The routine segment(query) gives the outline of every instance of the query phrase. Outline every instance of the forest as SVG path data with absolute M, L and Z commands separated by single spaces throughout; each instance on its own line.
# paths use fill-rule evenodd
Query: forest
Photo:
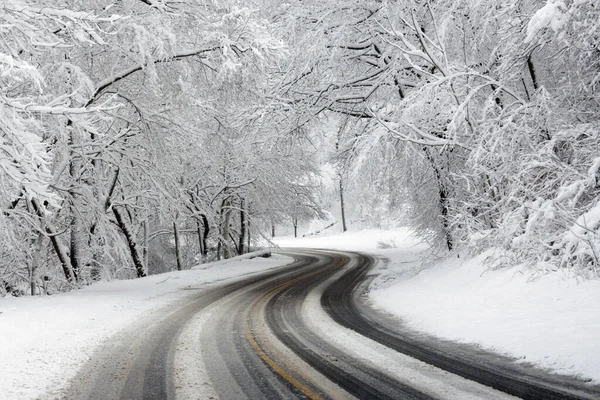
M 342 197 L 367 225 L 405 224 L 439 253 L 465 248 L 474 253 L 497 248 L 491 268 L 527 263 L 535 274 L 562 269 L 581 279 L 600 279 L 600 4 L 595 0 L 346 0 L 324 1 L 222 0 L 3 0 L 0 13 L 0 295 L 43 294 L 74 289 L 98 280 L 135 278 L 245 253 L 269 239 L 279 225 L 291 226 L 325 216 L 327 202 Z

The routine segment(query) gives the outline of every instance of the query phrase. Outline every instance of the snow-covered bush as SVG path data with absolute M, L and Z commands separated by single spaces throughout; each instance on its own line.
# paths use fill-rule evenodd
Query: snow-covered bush
M 385 240 L 383 239 L 377 241 L 377 248 L 380 249 L 392 249 L 397 247 L 397 245 L 394 239 Z
M 524 40 L 527 44 L 553 48 L 554 53 L 547 60 L 553 70 L 563 72 L 558 75 L 562 85 L 558 88 L 569 105 L 580 112 L 579 118 L 583 118 L 588 121 L 594 120 L 597 115 L 600 84 L 600 4 L 595 0 L 548 0 L 546 4 L 533 15 L 527 26 L 527 36 Z
M 537 151 L 526 157 L 521 164 L 523 168 L 514 181 L 521 183 L 515 190 L 513 200 L 516 206 L 505 213 L 499 228 L 499 235 L 506 247 L 511 250 L 523 261 L 536 262 L 549 262 L 555 265 L 575 270 L 577 274 L 587 278 L 600 276 L 600 140 L 600 124 L 582 124 L 558 132 Z

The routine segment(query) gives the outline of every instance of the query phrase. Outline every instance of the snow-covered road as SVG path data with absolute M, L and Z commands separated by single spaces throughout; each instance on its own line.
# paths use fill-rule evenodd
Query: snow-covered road
M 57 396 L 72 399 L 103 399 L 110 398 L 147 399 L 220 397 L 224 399 L 285 398 L 306 397 L 310 398 L 451 399 L 507 398 L 505 394 L 418 361 L 404 362 L 402 368 L 390 368 L 402 355 L 382 344 L 355 333 L 351 348 L 347 342 L 349 329 L 341 326 L 324 312 L 321 304 L 315 302 L 313 292 L 319 293 L 345 277 L 344 273 L 356 269 L 369 270 L 373 259 L 351 254 L 310 251 L 286 254 L 295 258 L 296 262 L 285 268 L 248 278 L 241 282 L 224 284 L 211 289 L 193 288 L 196 294 L 173 305 L 172 309 L 160 316 L 136 323 L 109 340 L 76 377 L 69 389 Z M 343 310 L 348 295 L 337 290 L 328 296 L 327 311 L 348 314 L 349 310 Z M 188 325 L 194 326 L 191 334 L 180 334 L 190 330 Z M 345 287 L 352 288 L 352 283 L 342 282 Z
M 454 253 L 443 259 L 432 258 L 428 247 L 411 235 L 408 229 L 391 230 L 368 230 L 323 236 L 300 238 L 280 238 L 275 242 L 284 247 L 322 248 L 368 252 L 377 256 L 380 261 L 373 271 L 374 278 L 368 289 L 368 296 L 374 306 L 401 319 L 409 327 L 444 339 L 476 345 L 484 349 L 514 358 L 527 365 L 532 364 L 557 373 L 576 376 L 593 384 L 600 384 L 600 281 L 583 281 L 565 271 L 539 273 L 526 266 L 515 265 L 493 270 L 485 265 L 486 253 L 474 258 L 464 254 Z
M 198 287 L 208 289 L 224 282 L 238 281 L 259 273 L 285 265 L 292 260 L 286 257 L 275 255 L 270 258 L 257 258 L 250 260 L 235 260 L 210 264 L 188 271 L 174 272 L 133 280 L 98 283 L 77 291 L 45 297 L 0 298 L 0 398 L 21 400 L 41 398 L 47 399 L 60 392 L 106 340 L 142 320 L 150 320 L 164 314 L 171 307 L 192 294 L 185 288 Z
M 371 308 L 363 296 L 375 258 L 355 253 L 308 250 L 283 253 L 297 260 L 288 266 L 232 283 L 224 283 L 213 288 L 190 287 L 193 294 L 174 304 L 160 315 L 137 322 L 106 342 L 75 378 L 68 390 L 56 393 L 56 397 L 74 399 L 127 398 L 132 399 L 199 398 L 301 398 L 456 399 L 501 399 L 516 395 L 523 398 L 566 399 L 591 399 L 600 394 L 600 388 L 590 388 L 572 378 L 551 376 L 539 370 L 514 364 L 511 360 L 467 346 L 446 343 L 413 331 Z
M 425 247 L 411 240 L 404 231 L 394 232 L 364 232 L 313 239 L 281 240 L 282 245 L 343 248 L 377 253 L 380 261 L 370 274 L 373 279 L 368 287 L 361 289 L 369 292 L 370 304 L 402 317 L 405 327 L 464 342 L 471 342 L 546 367 L 554 367 L 564 373 L 598 379 L 600 352 L 596 339 L 600 331 L 598 309 L 600 291 L 593 281 L 574 286 L 571 279 L 557 280 L 555 275 L 541 279 L 527 287 L 515 270 L 487 271 L 476 260 L 449 263 L 422 271 Z M 0 359 L 7 360 L 0 364 L 0 391 L 8 399 L 60 398 L 68 382 L 97 351 L 115 346 L 119 339 L 161 319 L 193 296 L 278 268 L 291 261 L 290 257 L 276 256 L 269 259 L 260 258 L 207 265 L 197 270 L 176 272 L 135 280 L 96 284 L 79 291 L 49 297 L 0 299 Z M 450 397 L 453 390 L 477 394 L 462 384 L 426 384 L 435 374 L 430 366 L 405 356 L 336 323 L 320 306 L 320 296 L 325 287 L 323 283 L 305 294 L 301 307 L 307 329 L 328 342 L 324 351 L 333 360 L 362 358 L 368 363 L 386 367 L 384 374 L 401 375 L 421 392 L 440 397 L 438 390 Z M 221 305 L 233 299 L 227 293 L 221 299 L 208 304 L 177 333 L 176 348 L 181 349 L 174 358 L 174 383 L 183 399 L 203 392 L 208 397 L 217 395 L 218 384 L 205 359 L 199 363 L 195 355 L 210 352 L 206 321 L 216 322 L 222 313 Z M 275 349 L 300 370 L 306 370 L 308 363 L 292 351 L 272 329 L 260 332 Z M 341 390 L 340 385 L 317 370 L 309 374 L 331 393 Z M 439 321 L 452 321 L 464 331 L 453 338 Z M 483 306 L 493 311 L 483 319 L 472 313 Z M 568 315 L 569 329 L 557 330 L 553 327 Z M 336 347 L 331 344 L 345 343 L 344 352 L 334 355 Z M 203 332 L 205 345 L 191 341 Z M 515 329 L 508 334 L 511 324 L 506 311 L 511 312 Z M 268 313 L 261 307 L 259 315 L 265 321 Z M 530 287 L 533 298 L 522 297 Z M 523 333 L 538 331 L 536 339 Z M 528 301 L 528 307 L 517 304 Z M 491 335 L 497 329 L 502 335 Z M 560 291 L 548 292 L 557 286 Z M 536 344 L 528 350 L 529 342 Z M 221 331 L 213 331 L 215 338 Z M 547 355 L 538 359 L 540 352 Z M 577 340 L 571 340 L 570 331 Z

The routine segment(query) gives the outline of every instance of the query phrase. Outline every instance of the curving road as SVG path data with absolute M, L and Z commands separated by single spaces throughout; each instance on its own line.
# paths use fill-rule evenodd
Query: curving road
M 106 343 L 76 378 L 63 397 L 70 399 L 208 399 L 212 398 L 233 399 L 327 398 L 342 399 L 482 399 L 519 397 L 530 399 L 585 399 L 600 398 L 600 388 L 588 386 L 572 378 L 552 376 L 468 346 L 445 342 L 410 331 L 396 321 L 369 308 L 364 294 L 370 278 L 368 274 L 375 261 L 371 256 L 353 253 L 309 250 L 284 251 L 296 261 L 283 268 L 234 283 L 211 288 L 194 290 L 179 305 L 130 327 Z

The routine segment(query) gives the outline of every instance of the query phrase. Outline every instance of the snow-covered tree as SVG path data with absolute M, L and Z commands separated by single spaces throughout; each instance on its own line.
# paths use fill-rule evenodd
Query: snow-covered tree
M 379 172 L 386 177 L 397 176 L 402 183 L 402 195 L 411 223 L 421 236 L 450 249 L 462 243 L 484 248 L 503 243 L 505 250 L 517 253 L 520 260 L 549 261 L 555 265 L 574 265 L 596 271 L 597 226 L 594 210 L 597 199 L 595 158 L 583 148 L 594 148 L 593 127 L 597 120 L 598 10 L 592 1 L 523 1 L 506 3 L 455 1 L 402 3 L 361 1 L 344 2 L 286 3 L 285 8 L 297 23 L 284 22 L 292 27 L 290 40 L 303 46 L 282 83 L 278 98 L 308 114 L 333 113 L 363 121 L 362 126 L 347 142 L 348 168 L 354 168 L 355 177 L 372 176 L 378 163 L 381 171 L 400 169 L 402 173 Z M 552 212 L 540 217 L 541 204 L 553 204 Z M 377 186 L 382 191 L 390 180 L 380 179 Z M 578 205 L 556 206 L 567 198 Z M 583 164 L 563 166 L 561 158 Z M 541 154 L 551 158 L 541 163 Z

